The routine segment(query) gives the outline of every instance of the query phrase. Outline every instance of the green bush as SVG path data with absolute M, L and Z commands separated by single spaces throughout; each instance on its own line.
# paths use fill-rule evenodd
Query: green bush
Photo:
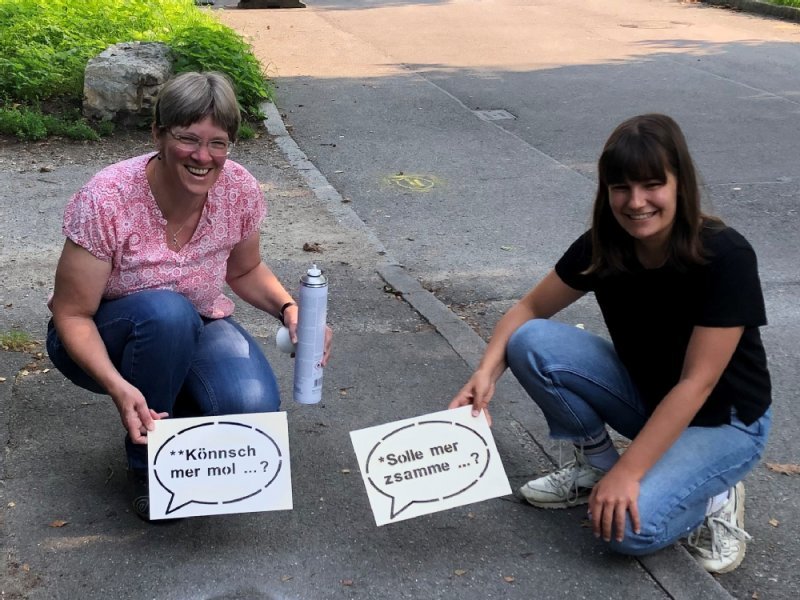
M 23 107 L 0 110 L 0 133 L 16 136 L 18 139 L 27 141 L 44 139 L 47 135 L 47 129 L 44 123 L 44 118 L 41 113 L 35 112 Z
M 81 118 L 55 115 L 56 121 L 36 117 L 42 106 L 80 106 L 83 92 L 83 74 L 87 61 L 113 44 L 126 41 L 159 41 L 171 46 L 177 58 L 175 68 L 179 72 L 190 70 L 220 70 L 233 79 L 244 114 L 253 117 L 260 116 L 259 103 L 271 97 L 271 90 L 250 47 L 240 35 L 216 21 L 211 12 L 197 7 L 191 0 L 0 0 L 0 100 L 4 106 L 15 107 L 0 109 L 0 130 L 28 139 L 40 139 L 48 134 L 82 136 L 86 139 L 95 139 L 97 135 Z
M 102 136 L 110 135 L 113 130 L 113 124 L 109 123 L 93 127 L 78 117 L 66 115 L 52 115 L 44 114 L 40 111 L 22 106 L 0 110 L 0 133 L 14 136 L 23 141 L 33 141 L 43 139 L 50 135 L 55 135 L 80 140 L 98 140 Z
M 271 96 L 270 91 L 265 84 L 265 80 L 260 65 L 249 47 L 240 36 L 228 28 L 217 23 L 199 23 L 194 27 L 184 27 L 175 32 L 170 44 L 177 57 L 175 68 L 176 72 L 193 71 L 218 71 L 226 73 L 235 83 L 239 102 L 245 115 L 253 117 L 262 117 L 259 105 Z

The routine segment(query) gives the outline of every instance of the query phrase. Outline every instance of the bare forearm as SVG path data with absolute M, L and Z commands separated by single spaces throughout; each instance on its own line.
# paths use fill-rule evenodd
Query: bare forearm
M 234 278 L 230 278 L 227 282 L 235 294 L 248 303 L 257 308 L 277 317 L 282 306 L 293 299 L 274 274 L 262 261 L 258 266 L 247 272 Z
M 667 451 L 689 425 L 705 401 L 711 391 L 688 380 L 683 380 L 672 389 L 658 406 L 614 468 L 624 469 L 639 481 Z
M 69 317 L 61 316 L 56 313 L 54 317 L 54 323 L 60 339 L 72 359 L 79 366 L 114 398 L 115 390 L 124 384 L 124 380 L 109 358 L 106 348 L 92 319 L 85 317 Z
M 637 437 L 615 467 L 625 468 L 639 479 L 657 462 L 681 434 L 707 400 L 729 362 L 745 329 L 741 326 L 724 328 L 698 327 L 694 328 L 686 353 L 681 379 L 664 398 Z
M 562 309 L 580 298 L 585 292 L 569 288 L 552 269 L 541 281 L 506 313 L 496 326 L 479 368 L 489 374 L 495 382 L 502 374 L 507 366 L 505 360 L 507 344 L 514 332 L 521 326 L 528 321 L 535 318 L 550 318 Z
M 494 382 L 501 377 L 507 366 L 506 361 L 506 348 L 509 340 L 515 331 L 522 325 L 535 316 L 528 306 L 519 301 L 502 317 L 495 327 L 488 345 L 477 369 L 487 371 Z

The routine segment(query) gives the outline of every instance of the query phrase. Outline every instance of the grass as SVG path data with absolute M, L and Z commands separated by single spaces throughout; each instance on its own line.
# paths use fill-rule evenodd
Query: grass
M 210 10 L 198 8 L 192 0 L 22 0 L 0 0 L 0 107 L 0 132 L 16 136 L 20 139 L 41 139 L 51 134 L 80 139 L 95 139 L 112 131 L 107 124 L 100 127 L 83 119 L 79 114 L 83 93 L 83 74 L 87 61 L 115 43 L 130 41 L 158 41 L 169 45 L 176 57 L 175 72 L 214 70 L 225 72 L 233 80 L 245 117 L 261 118 L 259 104 L 271 97 L 271 89 L 249 44 L 237 33 L 217 21 Z
M 12 330 L 4 333 L 0 333 L 0 349 L 8 351 L 22 352 L 27 351 L 38 345 L 38 344 L 27 332 L 16 330 Z
M 772 4 L 800 8 L 800 0 L 766 0 Z

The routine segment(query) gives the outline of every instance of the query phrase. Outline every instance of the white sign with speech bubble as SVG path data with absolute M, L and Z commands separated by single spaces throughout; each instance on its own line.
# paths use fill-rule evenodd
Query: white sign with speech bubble
M 509 494 L 511 490 L 490 429 L 484 415 L 473 418 L 471 405 L 350 432 L 351 438 L 376 522 L 378 526 Z
M 276 412 L 157 420 L 155 430 L 148 433 L 150 519 L 162 519 L 209 515 L 292 509 L 292 496 L 287 418 L 285 412 Z

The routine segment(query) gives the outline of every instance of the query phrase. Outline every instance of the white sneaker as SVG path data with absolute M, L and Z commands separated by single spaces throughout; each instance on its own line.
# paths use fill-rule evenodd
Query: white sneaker
M 530 481 L 520 488 L 520 493 L 531 505 L 543 508 L 566 508 L 587 503 L 592 489 L 600 480 L 605 475 L 605 471 L 596 468 L 588 464 L 583 454 L 576 450 L 574 461 L 567 464 L 549 475 Z
M 744 484 L 740 482 L 730 489 L 728 500 L 719 511 L 707 516 L 703 524 L 688 537 L 687 544 L 701 566 L 710 573 L 726 573 L 734 570 L 740 565 L 744 558 L 746 550 L 746 542 L 752 539 L 744 530 L 744 517 L 745 495 Z

